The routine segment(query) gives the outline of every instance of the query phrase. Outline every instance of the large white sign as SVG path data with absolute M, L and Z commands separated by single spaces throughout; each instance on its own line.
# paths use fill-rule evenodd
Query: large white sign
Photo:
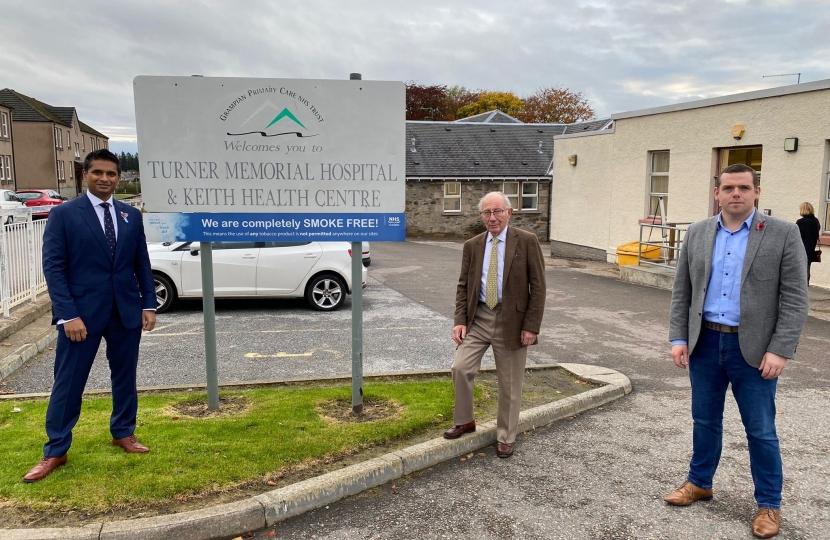
M 334 240 L 365 238 L 403 240 L 405 193 L 405 88 L 403 82 L 138 76 L 134 81 L 137 131 L 144 210 L 163 214 L 155 217 L 156 232 L 147 232 L 156 239 L 182 226 L 182 216 L 164 215 L 188 213 L 188 229 L 175 239 L 208 240 L 203 230 L 224 231 L 224 238 L 277 238 L 269 232 L 278 228 L 287 241 L 292 229 L 297 237 L 306 222 L 317 225 L 306 230 L 315 238 L 315 230 L 330 236 L 332 228 L 319 226 L 321 222 L 342 225 Z M 271 226 L 246 232 L 241 222 Z M 384 228 L 393 223 L 393 239 Z M 260 214 L 247 219 L 239 214 Z

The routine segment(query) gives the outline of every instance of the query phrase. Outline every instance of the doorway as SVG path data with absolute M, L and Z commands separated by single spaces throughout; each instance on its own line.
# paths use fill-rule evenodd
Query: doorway
M 752 167 L 757 173 L 760 185 L 762 173 L 762 146 L 748 146 L 746 147 L 733 147 L 720 149 L 718 152 L 718 164 L 717 168 L 718 174 L 726 167 L 736 164 L 743 164 Z M 717 215 L 720 211 L 720 206 L 716 198 L 713 195 L 712 202 L 711 215 Z M 754 205 L 758 208 L 758 200 Z

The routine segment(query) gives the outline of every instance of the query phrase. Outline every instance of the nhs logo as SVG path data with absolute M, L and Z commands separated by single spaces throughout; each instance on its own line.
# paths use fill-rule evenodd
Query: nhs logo
M 400 216 L 388 216 L 387 219 L 387 224 L 390 226 L 398 226 L 401 224 L 401 220 Z

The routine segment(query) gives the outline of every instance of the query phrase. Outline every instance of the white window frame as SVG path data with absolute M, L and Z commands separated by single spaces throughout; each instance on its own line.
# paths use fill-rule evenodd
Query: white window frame
M 669 150 L 656 150 L 649 152 L 649 165 L 647 210 L 646 214 L 647 218 L 651 218 L 660 217 L 659 212 L 659 207 L 652 206 L 652 198 L 657 197 L 663 197 L 663 209 L 667 214 L 668 194 L 668 185 L 666 192 L 656 192 L 652 190 L 654 177 L 663 177 L 670 178 L 670 163 L 671 155 Z M 655 158 L 661 154 L 667 154 L 669 157 L 669 171 L 661 172 L 654 171 Z
M 6 155 L 8 156 L 5 156 L 5 161 L 6 175 L 7 183 L 13 183 L 13 178 L 11 166 L 11 156 Z M 0 164 L 0 167 L 2 167 L 2 164 Z
M 539 208 L 539 185 L 538 181 L 526 181 L 521 183 L 521 192 L 520 196 L 521 212 L 536 212 Z M 534 202 L 533 207 L 524 208 L 525 198 L 531 198 Z M 535 186 L 535 193 L 525 193 L 525 186 Z
M 449 214 L 457 214 L 461 212 L 461 182 L 444 182 L 442 189 L 443 193 L 443 212 Z M 458 209 L 447 209 L 446 204 L 447 201 L 458 201 Z M 457 188 L 455 193 L 448 194 L 447 186 L 453 186 Z
M 828 163 L 827 180 L 825 188 L 824 198 L 825 218 L 822 224 L 822 230 L 826 233 L 830 232 L 830 163 Z M 830 150 L 830 141 L 828 141 L 828 150 Z
M 5 170 L 3 166 L 3 162 L 4 156 L 0 156 L 0 183 L 5 184 L 6 184 L 5 171 L 4 173 Z
M 514 180 L 512 181 L 503 181 L 501 190 L 509 199 L 514 213 L 518 212 L 533 213 L 539 212 L 539 180 Z M 535 201 L 534 207 L 523 208 L 524 196 L 532 197 Z M 535 193 L 531 194 L 524 193 L 526 183 L 528 185 L 535 185 Z M 507 193 L 505 190 L 507 185 L 515 186 L 515 193 Z
M 2 120 L 0 120 L 0 128 L 2 131 L 0 134 L 3 138 L 9 138 L 9 131 L 8 127 L 9 123 L 9 118 L 7 112 L 2 112 L 0 116 L 2 116 Z
M 67 130 L 67 149 L 71 149 L 71 130 Z

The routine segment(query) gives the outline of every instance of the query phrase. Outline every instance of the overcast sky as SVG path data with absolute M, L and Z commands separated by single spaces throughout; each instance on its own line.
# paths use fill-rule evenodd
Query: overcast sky
M 499 0 L 337 1 L 333 0 L 159 1 L 4 0 L 0 18 L 0 88 L 9 87 L 53 105 L 76 107 L 81 120 L 109 136 L 112 150 L 136 151 L 132 79 L 137 75 L 184 75 L 344 79 L 351 72 L 361 72 L 364 79 L 414 81 L 424 84 L 462 85 L 468 88 L 511 91 L 523 97 L 540 87 L 560 85 L 584 93 L 600 118 L 618 112 L 795 83 L 796 77 L 761 78 L 765 75 L 801 72 L 801 82 L 830 78 L 830 0 L 601 0 L 587 1 Z

